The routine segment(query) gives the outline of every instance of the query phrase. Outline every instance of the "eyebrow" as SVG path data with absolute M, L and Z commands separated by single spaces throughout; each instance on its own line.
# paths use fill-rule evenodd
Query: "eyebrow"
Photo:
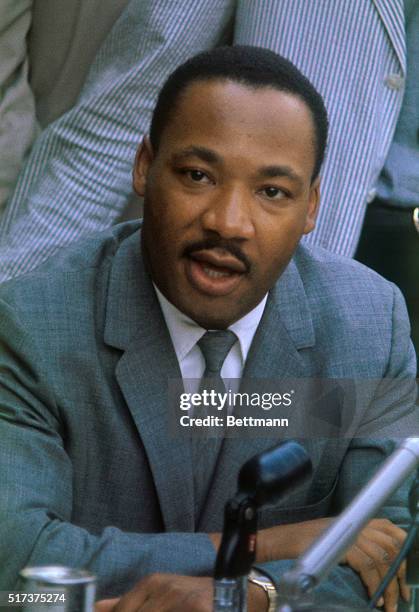
M 269 178 L 284 177 L 288 178 L 302 188 L 304 185 L 303 179 L 291 168 L 289 166 L 275 165 L 273 166 L 267 166 L 259 168 L 258 172 L 262 177 Z
M 212 150 L 204 147 L 196 146 L 190 146 L 173 154 L 171 159 L 175 162 L 180 162 L 189 157 L 196 157 L 208 163 L 216 163 L 221 161 L 220 156 Z
M 214 151 L 205 147 L 197 146 L 193 145 L 172 154 L 172 161 L 176 163 L 181 162 L 190 157 L 196 157 L 208 163 L 214 164 L 222 162 L 222 158 Z M 304 181 L 291 167 L 284 165 L 271 165 L 258 168 L 257 174 L 263 178 L 274 178 L 283 177 L 288 178 L 301 188 L 304 186 Z

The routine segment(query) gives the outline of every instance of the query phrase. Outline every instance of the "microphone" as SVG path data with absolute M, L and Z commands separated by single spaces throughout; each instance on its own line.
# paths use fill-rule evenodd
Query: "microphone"
M 241 468 L 238 478 L 238 494 L 243 494 L 254 500 L 257 507 L 270 504 L 276 504 L 280 499 L 307 479 L 312 474 L 312 466 L 310 458 L 304 448 L 299 444 L 293 441 L 287 441 L 251 458 Z
M 299 443 L 287 441 L 253 457 L 242 466 L 238 478 L 238 489 L 236 495 L 226 503 L 222 538 L 215 565 L 214 611 L 228 610 L 232 612 L 246 610 L 247 576 L 255 559 L 257 523 L 257 511 L 262 505 L 277 503 L 284 495 L 307 479 L 311 475 L 312 467 L 311 461 L 305 449 Z
M 408 438 L 392 454 L 369 482 L 358 494 L 349 505 L 333 523 L 309 548 L 297 561 L 296 566 L 282 577 L 279 593 L 282 602 L 291 603 L 302 603 L 301 599 L 313 589 L 329 572 L 340 560 L 346 551 L 369 520 L 374 517 L 380 507 L 393 493 L 419 464 L 419 438 Z M 291 610 L 290 606 L 284 606 L 284 610 Z

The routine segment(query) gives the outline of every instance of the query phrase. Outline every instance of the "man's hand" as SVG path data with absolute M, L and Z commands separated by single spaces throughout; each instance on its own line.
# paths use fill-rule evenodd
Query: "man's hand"
M 348 551 L 342 561 L 347 564 L 359 574 L 368 591 L 370 597 L 373 595 L 399 551 L 406 537 L 406 533 L 387 519 L 373 519 L 360 534 L 354 545 Z M 384 594 L 384 601 L 380 601 L 379 606 L 384 604 L 385 612 L 391 612 L 397 610 L 397 603 L 400 595 L 408 602 L 410 595 L 409 589 L 406 584 L 406 566 L 404 562 L 400 567 L 397 575 L 387 588 Z
M 120 599 L 104 600 L 96 604 L 95 612 L 212 612 L 213 606 L 213 579 L 208 577 L 192 577 L 169 574 L 154 574 L 139 581 L 134 588 Z M 267 608 L 267 599 L 262 589 L 254 585 L 249 585 L 249 612 L 264 612 Z
M 197 612 L 211 612 L 213 602 L 213 582 L 211 577 L 192 577 L 169 574 L 153 574 L 139 581 L 134 588 L 118 600 L 99 602 L 96 606 L 96 612 Z
M 399 551 L 407 534 L 387 519 L 373 519 L 362 531 L 355 543 L 348 551 L 341 562 L 349 566 L 360 575 L 370 597 L 374 594 L 380 583 Z M 285 558 L 295 558 L 304 553 L 308 546 L 329 526 L 333 519 L 329 518 L 322 518 L 295 524 L 280 526 L 262 530 L 258 533 L 257 558 L 258 563 Z M 410 593 L 405 580 L 405 563 L 400 567 L 397 577 L 390 584 L 384 594 L 384 600 L 378 603 L 385 606 L 385 611 L 389 612 L 397 609 L 397 602 L 400 596 L 408 602 Z

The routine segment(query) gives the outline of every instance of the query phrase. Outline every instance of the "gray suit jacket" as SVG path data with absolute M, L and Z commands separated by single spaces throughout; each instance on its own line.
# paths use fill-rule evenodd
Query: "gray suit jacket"
M 195 575 L 210 575 L 215 553 L 205 533 L 221 529 L 224 503 L 235 490 L 238 469 L 247 458 L 273 444 L 270 438 L 224 439 L 210 493 L 198 522 L 194 516 L 190 442 L 168 436 L 167 378 L 181 377 L 178 364 L 160 308 L 141 257 L 139 223 L 126 223 L 71 248 L 33 274 L 6 283 L 0 287 L 0 477 L 0 588 L 12 588 L 22 566 L 55 563 L 89 568 L 100 577 L 100 595 L 118 594 L 149 572 L 164 571 Z M 324 252 L 301 247 L 272 291 L 248 356 L 244 374 L 257 378 L 298 377 L 395 378 L 414 377 L 415 362 L 404 303 L 396 288 L 359 264 Z M 277 506 L 261 512 L 260 527 L 335 514 L 346 504 L 393 447 L 391 440 L 331 439 L 304 440 L 316 469 L 310 483 Z M 375 419 L 377 427 L 387 419 L 398 436 L 398 423 L 413 412 L 410 391 L 393 406 L 393 398 L 374 400 L 354 417 L 358 428 Z M 345 601 L 349 592 L 361 601 L 365 594 L 357 577 L 346 567 L 335 571 L 333 587 L 335 601 Z M 407 511 L 398 495 L 382 511 L 396 522 L 406 520 Z M 277 579 L 288 562 L 269 563 L 268 571 Z

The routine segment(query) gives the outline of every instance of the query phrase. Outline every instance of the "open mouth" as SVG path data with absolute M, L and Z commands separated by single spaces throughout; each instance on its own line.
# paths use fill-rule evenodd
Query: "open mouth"
M 227 251 L 215 248 L 213 249 L 208 249 L 192 252 L 186 259 L 186 274 L 189 281 L 197 290 L 208 295 L 215 296 L 221 296 L 226 295 L 235 289 L 247 271 L 245 265 L 239 260 Z

